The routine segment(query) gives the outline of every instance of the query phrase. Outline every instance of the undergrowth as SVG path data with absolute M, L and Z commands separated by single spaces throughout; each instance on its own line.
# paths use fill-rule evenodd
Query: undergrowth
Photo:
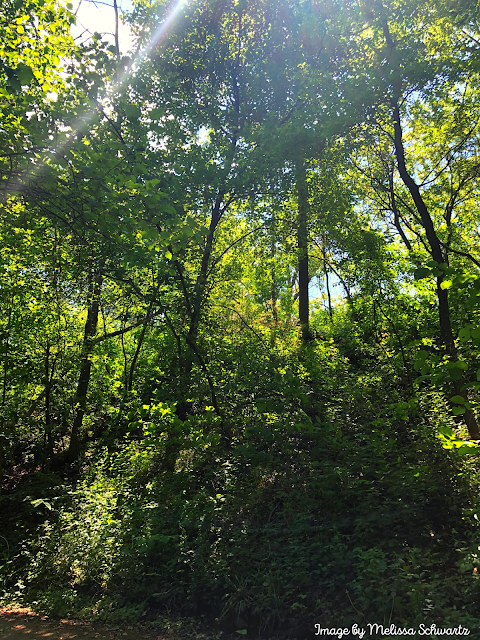
M 480 616 L 478 537 L 478 464 L 476 456 L 463 458 L 442 448 L 431 424 L 439 409 L 428 416 L 429 397 L 422 403 L 391 402 L 372 421 L 355 422 L 327 408 L 337 421 L 308 417 L 296 404 L 283 411 L 261 405 L 251 412 L 248 428 L 237 434 L 234 448 L 227 450 L 217 441 L 199 437 L 195 420 L 183 425 L 181 454 L 174 473 L 162 469 L 162 437 L 139 440 L 127 438 L 115 448 L 95 451 L 95 462 L 85 466 L 76 488 L 34 475 L 20 491 L 2 497 L 3 506 L 11 509 L 10 518 L 26 520 L 22 534 L 5 546 L 3 574 L 4 600 L 19 599 L 51 614 L 74 614 L 115 622 L 149 621 L 202 616 L 213 629 L 265 636 L 275 633 L 298 637 L 312 637 L 315 622 L 325 628 L 378 622 L 411 627 L 421 623 L 465 627 L 476 630 Z

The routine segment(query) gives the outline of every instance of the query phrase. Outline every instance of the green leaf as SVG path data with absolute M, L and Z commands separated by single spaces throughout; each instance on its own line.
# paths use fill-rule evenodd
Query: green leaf
M 415 370 L 419 370 L 424 366 L 429 354 L 428 355 L 428 351 L 420 350 L 416 355 L 414 363 L 414 368 Z
M 137 120 L 141 115 L 141 109 L 136 105 L 132 104 L 128 104 L 124 107 L 125 113 L 130 120 Z
M 460 395 L 456 395 L 450 398 L 450 400 L 451 402 L 461 404 L 465 404 L 466 400 L 461 396 Z
M 440 427 L 439 429 L 438 427 L 438 432 L 442 435 L 451 438 L 454 436 L 454 432 L 452 428 L 448 427 Z
M 52 509 L 52 505 L 44 499 L 43 498 L 39 498 L 41 499 L 38 499 L 31 501 L 31 505 L 34 507 L 39 507 L 37 506 L 43 505 L 49 510 L 51 511 Z
M 165 108 L 159 107 L 153 109 L 149 111 L 148 116 L 153 120 L 158 120 L 164 116 L 165 114 Z
M 20 63 L 15 70 L 16 74 L 21 85 L 28 85 L 32 84 L 35 80 L 35 76 L 32 69 L 24 63 Z
M 463 456 L 465 455 L 478 454 L 475 447 L 472 447 L 468 445 L 464 445 L 456 449 L 456 451 L 459 455 Z
M 456 416 L 464 414 L 466 412 L 466 408 L 464 407 L 454 407 L 452 410 L 453 414 Z
M 470 339 L 471 335 L 470 327 L 464 327 L 466 328 L 462 328 L 459 332 L 459 338 L 462 340 L 466 341 Z
M 431 275 L 431 270 L 425 267 L 419 267 L 421 268 L 417 268 L 414 272 L 414 278 L 415 280 L 419 280 L 425 278 L 430 275 Z
M 457 361 L 449 362 L 447 366 L 448 366 L 448 369 L 453 370 L 459 370 L 463 371 L 467 369 L 468 368 L 468 364 L 464 361 L 463 360 L 459 360 Z
M 444 290 L 448 289 L 452 287 L 453 281 L 451 280 L 443 280 L 440 284 L 440 288 Z

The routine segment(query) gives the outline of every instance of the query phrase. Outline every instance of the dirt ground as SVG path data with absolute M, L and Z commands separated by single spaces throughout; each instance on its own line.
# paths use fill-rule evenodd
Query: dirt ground
M 128 629 L 114 630 L 104 626 L 99 626 L 76 620 L 52 620 L 45 616 L 38 615 L 26 609 L 0 609 L 0 640 L 166 640 L 163 636 L 153 634 L 137 629 Z

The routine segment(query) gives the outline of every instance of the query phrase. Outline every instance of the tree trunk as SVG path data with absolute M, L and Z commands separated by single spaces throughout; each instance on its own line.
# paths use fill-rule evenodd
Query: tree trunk
M 141 331 L 137 344 L 135 352 L 131 362 L 129 371 L 127 388 L 130 393 L 133 387 L 133 381 L 134 373 L 138 358 L 145 338 L 147 327 L 147 320 L 143 325 Z
M 309 265 L 308 242 L 308 190 L 307 186 L 305 164 L 301 160 L 297 166 L 297 171 L 296 182 L 298 203 L 297 224 L 298 271 L 298 279 L 299 293 L 298 297 L 299 309 L 299 319 L 303 341 L 307 343 L 311 338 L 309 323 Z
M 276 273 L 276 216 L 274 212 L 272 215 L 271 240 L 271 248 L 270 246 L 271 254 L 271 270 L 270 274 L 271 280 L 271 290 L 272 312 L 275 328 L 278 324 L 278 291 Z M 274 335 L 272 333 L 272 339 L 274 339 Z
M 324 271 L 326 286 L 328 305 L 328 310 L 330 321 L 334 320 L 333 319 L 333 312 L 331 296 L 329 277 L 329 273 L 328 268 L 326 256 L 326 241 L 324 236 L 322 239 L 322 254 Z
M 189 330 L 185 338 L 188 348 L 185 354 L 183 382 L 185 393 L 188 393 L 188 389 L 190 385 L 191 373 L 193 365 L 193 356 L 196 356 L 196 346 L 200 324 L 203 306 L 205 302 L 209 268 L 214 241 L 214 236 L 222 215 L 222 205 L 225 194 L 221 190 L 218 194 L 212 209 L 210 225 L 203 254 L 199 273 L 196 280 L 192 305 L 187 304 L 187 308 L 190 308 L 190 323 Z
M 45 404 L 45 427 L 44 440 L 43 463 L 48 465 L 48 461 L 53 457 L 53 441 L 51 409 L 51 394 L 55 365 L 55 361 L 50 365 L 51 347 L 49 342 L 47 340 L 44 365 L 44 372 L 45 378 L 44 382 Z
M 87 306 L 87 319 L 85 325 L 80 371 L 75 398 L 75 415 L 72 427 L 68 451 L 67 452 L 67 461 L 71 463 L 75 462 L 78 458 L 80 454 L 80 449 L 79 436 L 83 421 L 86 409 L 86 399 L 91 375 L 93 344 L 93 340 L 97 331 L 100 296 L 102 284 L 102 275 L 90 273 Z
M 187 347 L 182 355 L 181 336 L 175 329 L 169 318 L 167 322 L 177 342 L 179 357 L 180 378 L 179 383 L 179 401 L 177 405 L 176 414 L 182 422 L 186 420 L 190 410 L 190 405 L 188 401 L 194 358 L 198 359 L 200 365 L 207 378 L 212 396 L 212 403 L 217 413 L 221 415 L 212 381 L 205 364 L 197 349 L 197 342 L 203 307 L 206 299 L 209 270 L 214 243 L 215 234 L 223 213 L 222 206 L 225 194 L 220 189 L 211 210 L 210 226 L 202 256 L 199 272 L 196 279 L 193 295 L 189 293 L 180 266 L 176 264 L 177 272 L 181 280 L 185 303 L 186 312 L 189 318 L 189 326 L 188 331 L 183 337 Z M 178 439 L 175 433 L 170 433 L 165 444 L 164 467 L 167 471 L 173 472 L 180 450 Z
M 116 55 L 118 56 L 120 55 L 119 42 L 119 15 L 118 9 L 117 0 L 113 0 L 113 4 L 115 20 L 115 28 L 114 37 L 115 41 Z

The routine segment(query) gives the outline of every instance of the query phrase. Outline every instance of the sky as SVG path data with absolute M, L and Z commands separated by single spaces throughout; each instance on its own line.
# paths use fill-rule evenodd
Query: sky
M 113 0 L 103 0 L 96 2 L 92 0 L 72 0 L 73 8 L 73 12 L 76 12 L 77 19 L 77 23 L 72 29 L 72 36 L 80 41 L 85 41 L 95 32 L 102 34 L 112 44 L 114 44 L 114 39 L 115 17 L 113 6 Z M 125 53 L 131 48 L 133 41 L 130 29 L 127 25 L 123 24 L 120 19 L 119 30 L 119 42 L 121 51 Z M 131 0 L 117 0 L 118 7 L 122 10 L 129 10 L 133 7 Z

